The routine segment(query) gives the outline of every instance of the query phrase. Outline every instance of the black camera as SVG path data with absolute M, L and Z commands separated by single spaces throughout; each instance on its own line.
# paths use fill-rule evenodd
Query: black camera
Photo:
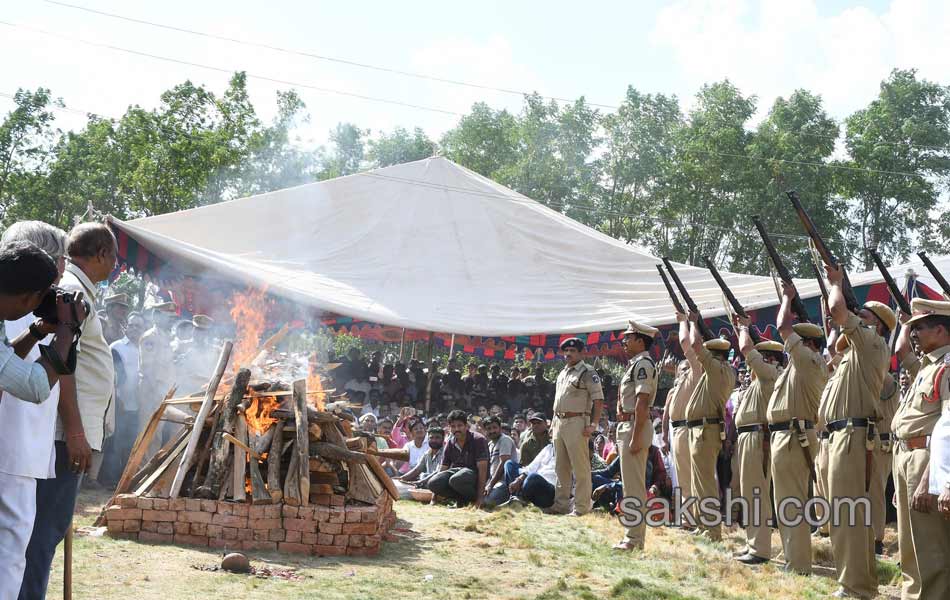
M 57 297 L 62 296 L 65 303 L 74 303 L 82 302 L 87 314 L 91 311 L 88 303 L 81 299 L 81 292 L 76 292 L 65 290 L 56 286 L 51 286 L 42 299 L 39 305 L 33 312 L 34 315 L 49 324 L 57 324 L 59 321 L 57 313 Z M 73 310 L 74 318 L 77 316 L 75 308 Z

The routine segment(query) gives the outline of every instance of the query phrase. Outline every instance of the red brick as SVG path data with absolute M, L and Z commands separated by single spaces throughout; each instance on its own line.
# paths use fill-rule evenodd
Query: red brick
M 366 546 L 379 546 L 381 542 L 381 536 L 377 534 L 378 535 L 368 535 L 364 537 L 364 542 Z
M 174 533 L 174 523 L 168 522 L 157 522 L 157 533 L 166 535 Z
M 181 544 L 197 546 L 208 546 L 208 538 L 203 536 L 180 534 L 176 534 L 173 541 L 177 544 Z
M 313 551 L 315 555 L 322 556 L 340 556 L 345 555 L 346 549 L 342 547 L 332 546 L 321 546 L 319 545 L 314 547 Z
M 345 549 L 347 556 L 369 556 L 374 555 L 378 553 L 378 548 L 362 547 L 349 546 Z
M 316 544 L 318 540 L 317 535 L 319 534 L 313 533 L 302 533 L 301 543 L 305 544 L 312 545 Z
M 346 523 L 342 525 L 342 533 L 351 534 L 372 535 L 377 533 L 377 525 L 373 523 Z
M 222 527 L 222 532 L 221 537 L 225 540 L 229 540 L 229 541 L 238 539 L 238 529 L 231 527 Z
M 333 540 L 334 536 L 332 534 L 322 533 L 317 534 L 317 545 L 333 546 Z
M 316 507 L 310 506 L 305 507 L 297 507 L 297 514 L 296 518 L 312 520 L 314 515 L 314 508 Z
M 241 546 L 243 550 L 270 551 L 277 551 L 277 543 L 273 542 L 251 541 L 243 541 Z
M 247 518 L 234 515 L 213 514 L 211 523 L 225 527 L 246 528 L 247 526 Z
M 284 519 L 283 524 L 283 528 L 289 531 L 315 532 L 316 528 L 316 524 L 313 521 L 301 519 Z
M 321 523 L 319 527 L 319 532 L 334 535 L 342 533 L 343 524 L 337 523 Z
M 186 498 L 185 501 L 185 510 L 194 512 L 198 512 L 202 510 L 201 504 L 201 500 L 196 498 Z
M 361 535 L 349 535 L 349 541 L 348 546 L 355 547 L 361 547 L 365 546 L 364 541 L 365 536 Z
M 178 519 L 187 523 L 194 523 L 211 524 L 214 515 L 211 513 L 199 511 L 182 511 L 178 513 Z
M 223 527 L 219 525 L 206 525 L 207 535 L 211 538 L 217 538 L 223 536 Z
M 362 513 L 362 522 L 376 522 L 379 517 L 380 512 L 377 508 L 373 507 L 367 507 Z
M 331 523 L 345 523 L 345 515 L 344 511 L 342 507 L 333 507 L 330 509 L 330 513 L 328 521 Z
M 323 523 L 329 521 L 330 513 L 329 507 L 319 506 L 314 508 L 314 520 Z
M 153 499 L 150 498 L 138 497 L 137 507 L 141 509 L 149 510 L 153 509 Z
M 331 506 L 344 506 L 345 502 L 345 496 L 336 494 L 331 496 L 331 503 L 330 501 Z
M 119 533 L 124 531 L 124 525 L 125 521 L 117 519 L 107 520 L 107 528 L 110 533 Z
M 153 533 L 157 532 L 157 527 L 158 523 L 153 521 L 143 521 L 141 527 L 141 531 L 144 531 Z
M 221 514 L 229 515 L 233 514 L 233 504 L 225 501 L 219 501 L 217 504 L 217 508 L 216 513 Z
M 168 501 L 167 509 L 171 510 L 180 511 L 186 510 L 186 498 L 176 498 L 170 499 Z
M 120 507 L 125 508 L 138 508 L 138 497 L 133 494 L 120 494 L 116 496 L 116 502 Z
M 266 505 L 264 508 L 265 518 L 272 519 L 279 519 L 282 515 L 282 505 L 276 504 L 272 505 Z
M 259 530 L 267 530 L 277 528 L 281 528 L 282 524 L 282 520 L 279 518 L 265 518 L 263 519 L 249 519 L 248 524 L 249 528 Z
M 208 537 L 208 525 L 203 523 L 190 523 L 190 534 L 198 536 Z
M 298 515 L 298 508 L 293 506 L 287 505 L 286 504 L 282 506 L 282 517 L 296 518 Z
M 268 537 L 268 541 L 283 542 L 285 541 L 286 535 L 287 532 L 283 529 L 270 529 Z
M 136 532 L 140 531 L 141 527 L 141 521 L 137 520 L 127 520 L 123 522 L 123 532 Z
M 243 541 L 253 541 L 253 530 L 249 529 L 238 529 L 237 532 L 238 540 Z
M 265 518 L 265 505 L 251 505 L 248 510 L 248 517 L 252 519 L 260 519 Z
M 300 542 L 302 538 L 302 533 L 298 531 L 285 531 L 285 541 L 290 542 Z
M 204 499 L 200 501 L 200 508 L 203 512 L 212 513 L 217 512 L 218 506 L 218 502 L 215 500 Z
M 190 533 L 190 524 L 185 522 L 180 522 L 180 521 L 173 524 L 174 526 L 174 533 L 179 534 L 186 534 L 186 535 Z
M 178 512 L 167 510 L 143 510 L 141 516 L 144 521 L 168 522 L 173 522 L 177 520 Z
M 232 505 L 231 514 L 236 516 L 240 516 L 247 517 L 249 514 L 249 505 L 245 503 L 237 502 Z
M 357 523 L 361 522 L 362 518 L 362 514 L 356 510 L 354 510 L 358 507 L 347 507 L 344 513 L 344 523 Z
M 169 505 L 169 499 L 165 498 L 153 498 L 153 510 L 169 510 L 170 506 Z
M 318 506 L 330 506 L 332 496 L 325 494 L 317 494 L 312 497 L 311 503 Z
M 338 546 L 343 547 L 347 546 L 349 543 L 349 535 L 335 535 L 334 538 L 334 546 Z
M 252 539 L 255 541 L 260 541 L 264 542 L 269 541 L 269 530 L 252 530 Z
M 163 534 L 146 531 L 140 531 L 138 539 L 139 541 L 149 543 L 171 543 L 175 540 L 172 534 Z
M 311 545 L 287 542 L 280 542 L 278 545 L 278 550 L 282 552 L 311 555 L 313 546 Z
M 118 505 L 112 505 L 106 511 L 106 516 L 107 520 L 115 520 L 119 521 L 128 520 L 139 520 L 143 518 L 143 510 L 136 508 L 122 508 Z

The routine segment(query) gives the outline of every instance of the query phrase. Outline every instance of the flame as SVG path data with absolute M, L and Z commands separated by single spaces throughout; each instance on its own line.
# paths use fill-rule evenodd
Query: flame
M 321 377 L 317 371 L 317 364 L 316 355 L 313 355 L 309 363 L 307 382 L 307 394 L 309 403 L 317 410 L 323 410 L 325 405 L 325 395 Z
M 263 435 L 271 426 L 277 422 L 276 418 L 271 417 L 271 412 L 280 406 L 276 397 L 270 396 L 259 396 L 253 398 L 249 406 L 245 412 L 245 418 L 248 427 L 248 431 L 254 433 L 259 436 Z
M 243 292 L 237 292 L 231 297 L 232 307 L 230 314 L 236 326 L 236 343 L 234 344 L 232 365 L 235 372 L 240 368 L 249 366 L 258 354 L 261 336 L 266 326 L 266 316 L 269 305 L 265 289 L 249 289 Z

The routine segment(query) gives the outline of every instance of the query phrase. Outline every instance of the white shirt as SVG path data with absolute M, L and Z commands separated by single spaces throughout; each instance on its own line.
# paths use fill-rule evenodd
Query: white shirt
M 554 447 L 552 443 L 548 443 L 528 466 L 523 469 L 522 474 L 528 475 L 536 473 L 542 477 L 550 484 L 556 485 L 557 479 L 555 468 L 555 458 Z
M 38 403 L 42 402 L 49 397 L 50 389 L 48 377 L 45 369 L 34 361 L 28 361 L 19 358 L 10 344 L 5 331 L 4 322 L 0 320 L 0 390 L 6 390 L 29 402 Z M 30 318 L 27 328 L 34 318 L 31 313 L 22 318 Z M 15 339 L 22 331 L 22 329 L 10 338 Z
M 82 332 L 79 342 L 77 365 L 75 375 L 77 391 L 77 401 L 87 442 L 93 450 L 101 450 L 106 428 L 106 421 L 114 419 L 114 413 L 110 410 L 114 393 L 114 366 L 111 351 L 104 337 L 101 320 L 98 315 L 98 289 L 78 266 L 68 262 L 59 287 L 72 291 L 82 291 L 91 308 L 90 312 L 82 326 Z M 57 439 L 64 439 L 61 421 L 57 421 Z
M 409 452 L 408 470 L 415 467 L 429 449 L 429 448 L 424 438 L 421 446 L 417 447 L 413 440 L 409 440 L 404 444 L 403 449 L 407 449 Z
M 40 479 L 55 478 L 55 452 L 54 443 L 59 395 L 58 381 L 53 387 L 45 401 L 39 404 L 24 401 L 4 390 L 0 399 L 0 472 L 10 475 Z M 11 336 L 18 337 L 36 318 L 30 314 L 16 321 L 5 322 L 6 328 Z M 24 360 L 33 361 L 39 357 L 39 347 L 35 345 Z M 39 343 L 46 344 L 51 343 L 52 335 Z
M 950 483 L 950 407 L 943 412 L 935 425 L 932 433 L 930 451 L 929 493 L 939 495 L 946 490 L 946 486 Z

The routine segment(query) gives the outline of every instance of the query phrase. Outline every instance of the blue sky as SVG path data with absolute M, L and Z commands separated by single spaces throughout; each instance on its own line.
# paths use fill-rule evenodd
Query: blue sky
M 918 67 L 923 76 L 946 83 L 950 57 L 950 3 L 933 0 L 881 0 L 870 2 L 788 0 L 781 2 L 676 0 L 672 2 L 379 2 L 266 2 L 206 0 L 147 2 L 108 0 L 63 0 L 92 9 L 371 64 L 500 87 L 571 98 L 583 95 L 593 102 L 617 105 L 629 84 L 646 91 L 678 95 L 686 109 L 702 83 L 729 77 L 747 94 L 757 94 L 762 111 L 776 98 L 802 86 L 822 95 L 832 115 L 841 119 L 873 98 L 880 80 L 894 67 Z M 228 75 L 190 66 L 162 62 L 43 35 L 27 27 L 139 51 L 276 78 L 463 113 L 477 100 L 517 110 L 522 102 L 517 96 L 432 82 L 304 58 L 125 22 L 38 0 L 3 0 L 0 19 L 22 27 L 0 27 L 0 93 L 44 85 L 74 108 L 118 117 L 128 105 L 156 106 L 160 92 L 187 78 L 222 91 Z M 383 104 L 301 89 L 312 119 L 299 130 L 303 143 L 321 143 L 335 122 L 350 121 L 376 131 L 419 125 L 435 137 L 454 125 L 458 116 Z M 275 90 L 288 86 L 250 79 L 251 97 L 265 118 L 273 114 Z M 82 126 L 82 116 L 64 113 L 57 120 L 64 129 Z M 8 110 L 11 102 L 0 98 L 0 112 Z

